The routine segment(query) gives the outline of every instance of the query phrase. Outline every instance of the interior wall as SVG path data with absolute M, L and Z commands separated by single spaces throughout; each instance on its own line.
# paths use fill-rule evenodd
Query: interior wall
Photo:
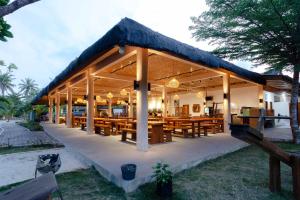
M 285 93 L 277 94 L 269 92 L 265 92 L 265 101 L 271 102 L 273 103 L 273 107 L 275 116 L 279 115 L 278 114 L 286 116 L 289 116 L 289 109 L 290 97 Z M 277 100 L 275 102 L 275 96 L 277 96 Z
M 252 107 L 259 107 L 258 94 L 259 91 L 257 86 L 252 86 L 250 87 L 236 88 L 232 88 L 231 91 L 231 107 L 232 113 L 239 113 L 241 107 L 245 106 Z M 180 98 L 179 100 L 180 102 L 180 106 L 187 104 L 189 105 L 189 112 L 191 116 L 196 116 L 203 115 L 204 113 L 204 104 L 205 92 L 201 92 L 200 98 L 199 96 L 198 98 L 197 93 L 195 93 L 178 94 Z M 207 102 L 206 105 L 211 107 L 213 102 L 218 103 L 222 103 L 218 105 L 218 109 L 223 110 L 223 90 L 216 90 L 214 91 L 207 91 L 207 96 L 213 96 L 213 101 Z M 175 113 L 174 100 L 174 96 L 171 96 L 169 100 L 168 105 L 169 115 L 174 115 Z M 200 113 L 197 113 L 193 112 L 193 104 L 200 104 Z

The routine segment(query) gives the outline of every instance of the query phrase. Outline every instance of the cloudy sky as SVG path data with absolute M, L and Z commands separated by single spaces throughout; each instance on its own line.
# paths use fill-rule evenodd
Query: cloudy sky
M 129 17 L 163 34 L 178 40 L 208 51 L 213 49 L 205 42 L 196 42 L 191 36 L 191 32 L 187 29 L 191 23 L 190 17 L 198 15 L 207 8 L 204 0 L 188 0 L 184 1 L 164 0 L 108 0 L 42 0 L 39 2 L 25 7 L 6 17 L 7 21 L 12 25 L 11 31 L 15 34 L 13 39 L 9 39 L 6 43 L 0 42 L 0 59 L 8 63 L 15 63 L 19 68 L 16 72 L 16 77 L 15 84 L 25 77 L 29 77 L 33 79 L 38 83 L 40 88 L 44 87 L 76 57 L 85 49 L 103 35 L 124 17 Z M 235 61 L 236 64 L 249 69 L 252 66 L 248 63 Z

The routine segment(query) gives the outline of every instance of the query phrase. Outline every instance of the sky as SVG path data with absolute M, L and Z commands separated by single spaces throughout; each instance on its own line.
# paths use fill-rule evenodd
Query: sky
M 0 42 L 0 60 L 4 60 L 7 63 L 13 63 L 17 65 L 18 69 L 15 73 L 15 83 L 17 86 L 20 80 L 28 77 L 34 79 L 41 88 L 45 87 L 58 74 L 75 58 L 79 56 L 81 52 L 91 45 L 96 41 L 123 18 L 127 17 L 137 21 L 160 33 L 209 52 L 214 48 L 206 42 L 198 42 L 192 37 L 192 33 L 187 29 L 192 23 L 190 19 L 191 16 L 197 16 L 207 9 L 206 0 L 187 0 L 183 1 L 175 0 L 108 0 L 41 0 L 41 1 L 25 7 L 5 17 L 5 18 L 12 27 L 11 30 L 14 35 L 14 39 L 9 39 L 8 42 Z M 259 69 L 252 69 L 250 62 L 236 61 L 231 61 L 240 66 L 255 71 L 259 71 Z

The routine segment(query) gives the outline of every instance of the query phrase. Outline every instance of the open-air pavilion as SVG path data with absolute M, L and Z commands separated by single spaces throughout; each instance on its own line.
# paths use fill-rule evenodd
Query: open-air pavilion
M 180 141 L 200 140 L 209 133 L 213 137 L 219 133 L 228 133 L 228 124 L 233 120 L 237 120 L 234 116 L 240 114 L 242 109 L 248 109 L 248 114 L 258 114 L 258 108 L 266 108 L 272 115 L 272 105 L 265 103 L 264 91 L 269 91 L 274 93 L 289 92 L 291 87 L 290 80 L 283 78 L 275 82 L 277 75 L 263 75 L 250 71 L 223 60 L 209 53 L 185 44 L 160 34 L 126 17 L 100 39 L 88 48 L 77 58 L 33 99 L 33 104 L 44 104 L 49 105 L 49 121 L 56 124 L 65 123 L 67 128 L 81 127 L 86 135 L 98 133 L 106 136 L 113 135 L 119 139 L 112 140 L 117 145 L 121 141 L 128 146 L 127 138 L 135 143 L 138 151 L 147 152 L 150 146 L 159 143 L 167 143 L 172 146 L 173 136 L 181 136 Z M 257 122 L 247 122 L 253 125 Z M 158 148 L 163 148 L 163 144 Z

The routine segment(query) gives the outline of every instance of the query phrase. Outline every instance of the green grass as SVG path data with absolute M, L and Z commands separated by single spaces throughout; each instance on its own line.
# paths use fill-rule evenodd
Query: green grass
M 20 147 L 4 147 L 0 148 L 0 155 L 15 153 L 31 151 L 34 151 L 48 149 L 57 147 L 59 146 L 54 146 L 50 144 L 45 144 L 41 145 L 36 145 Z
M 45 130 L 43 128 L 39 123 L 40 122 L 29 121 L 25 121 L 27 122 L 20 122 L 16 123 L 24 127 L 29 129 L 31 131 L 41 131 Z
M 241 150 L 201 164 L 191 169 L 186 170 L 175 175 L 173 179 L 174 193 L 173 199 L 210 199 L 214 200 L 241 199 L 253 199 L 266 200 L 272 199 L 277 200 L 292 199 L 292 181 L 290 168 L 283 164 L 281 169 L 282 187 L 282 192 L 277 194 L 271 193 L 268 188 L 268 155 L 255 146 L 251 146 Z M 151 183 L 143 185 L 136 191 L 127 195 L 119 188 L 108 182 L 93 169 L 87 169 L 74 172 L 57 175 L 58 183 L 62 191 L 64 198 L 73 200 L 80 199 L 160 199 L 155 194 L 155 183 Z M 289 151 L 300 151 L 300 145 L 280 143 L 281 147 Z

